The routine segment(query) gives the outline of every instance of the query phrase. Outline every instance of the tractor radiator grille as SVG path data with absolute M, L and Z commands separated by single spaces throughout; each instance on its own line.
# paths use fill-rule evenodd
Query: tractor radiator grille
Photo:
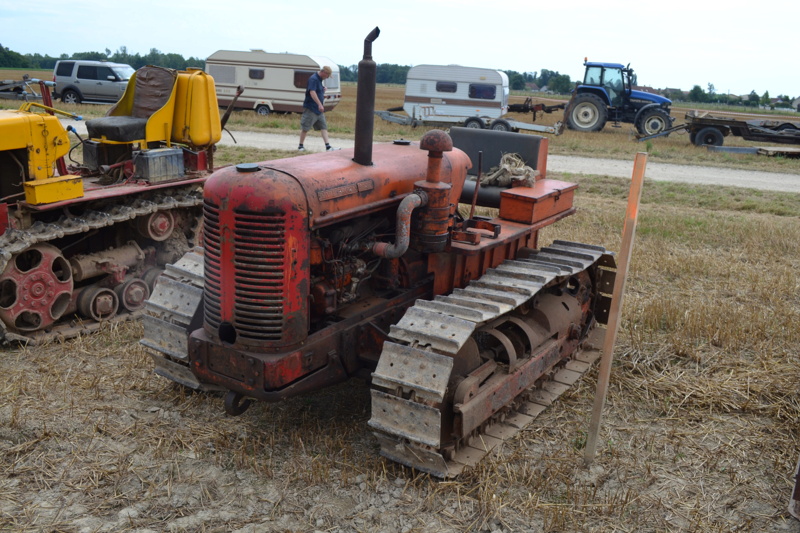
M 257 213 L 234 210 L 233 247 L 233 263 L 223 264 L 221 249 L 223 245 L 218 207 L 206 201 L 204 208 L 205 284 L 205 323 L 216 331 L 221 325 L 223 315 L 231 316 L 222 312 L 222 302 L 231 298 L 223 298 L 223 285 L 230 287 L 232 279 L 234 290 L 232 302 L 233 310 L 231 322 L 236 328 L 237 337 L 253 341 L 277 341 L 281 339 L 283 327 L 285 292 L 284 264 L 286 251 L 284 237 L 285 213 Z

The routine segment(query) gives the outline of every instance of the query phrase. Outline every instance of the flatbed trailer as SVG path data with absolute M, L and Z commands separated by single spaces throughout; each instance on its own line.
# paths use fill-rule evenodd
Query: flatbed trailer
M 24 77 L 23 80 L 0 80 L 0 99 L 9 99 L 27 101 L 43 99 L 41 93 L 36 91 L 33 85 L 40 85 L 40 80 L 31 78 Z
M 471 117 L 452 115 L 430 114 L 417 118 L 404 114 L 394 113 L 398 111 L 403 111 L 403 106 L 383 111 L 374 111 L 375 115 L 389 122 L 415 127 L 420 126 L 435 126 L 444 127 L 459 126 L 516 132 L 521 131 L 533 131 L 560 135 L 564 129 L 564 122 L 558 121 L 552 126 L 546 126 L 522 122 L 501 117 L 496 119 L 476 116 Z M 549 106 L 542 104 L 533 104 L 531 98 L 527 98 L 523 103 L 508 104 L 508 112 L 533 113 L 533 120 L 536 120 L 537 113 L 551 113 L 555 111 L 565 109 L 566 103 Z
M 423 118 L 417 118 L 392 112 L 392 110 L 374 112 L 378 117 L 389 122 L 415 127 L 419 126 L 446 127 L 461 126 L 471 128 L 484 128 L 499 131 L 508 131 L 512 132 L 529 131 L 559 135 L 563 132 L 564 126 L 561 120 L 552 126 L 531 124 L 503 118 L 493 119 L 482 117 L 470 117 L 439 115 L 433 115 Z
M 684 131 L 689 133 L 690 142 L 698 146 L 708 145 L 715 146 L 722 146 L 725 136 L 737 136 L 749 141 L 789 144 L 800 144 L 800 122 L 790 121 L 783 119 L 763 119 L 743 120 L 731 117 L 720 117 L 693 111 L 686 114 L 685 123 L 665 130 L 657 134 L 636 137 L 640 141 L 644 141 L 658 137 L 665 136 L 675 132 Z

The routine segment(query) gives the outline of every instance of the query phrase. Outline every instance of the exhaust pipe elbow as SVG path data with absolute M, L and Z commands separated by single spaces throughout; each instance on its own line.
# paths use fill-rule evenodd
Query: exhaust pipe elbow
M 371 246 L 371 251 L 377 256 L 389 259 L 401 257 L 408 249 L 410 241 L 410 233 L 411 217 L 413 210 L 426 204 L 428 200 L 418 193 L 413 193 L 401 200 L 396 216 L 396 240 L 395 244 L 381 242 L 375 243 Z
M 380 30 L 379 27 L 375 27 L 367 36 L 365 39 L 363 59 L 372 59 L 372 43 L 377 39 L 380 34 Z

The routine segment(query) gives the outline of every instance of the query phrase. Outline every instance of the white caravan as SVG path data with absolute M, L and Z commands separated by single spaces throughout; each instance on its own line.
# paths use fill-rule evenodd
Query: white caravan
M 226 107 L 233 100 L 239 85 L 245 90 L 236 102 L 236 109 L 251 109 L 262 115 L 267 115 L 272 112 L 302 112 L 305 93 L 309 77 L 326 65 L 332 68 L 332 74 L 324 83 L 326 90 L 324 106 L 327 112 L 331 110 L 341 101 L 340 71 L 337 64 L 326 57 L 284 53 L 269 53 L 262 50 L 240 51 L 220 50 L 207 57 L 205 71 L 214 78 L 219 106 Z
M 527 130 L 559 134 L 562 128 L 560 122 L 553 126 L 544 126 L 529 124 L 503 118 L 509 112 L 509 81 L 504 71 L 455 65 L 419 65 L 408 69 L 403 107 L 374 112 L 382 119 L 399 124 L 448 127 L 453 126 L 462 126 L 470 128 L 487 128 L 503 131 Z M 403 110 L 406 116 L 392 112 Z
M 438 116 L 453 116 L 489 119 L 497 119 L 506 114 L 508 108 L 509 84 L 507 75 L 503 72 L 495 70 L 454 65 L 441 66 L 433 65 L 419 65 L 409 69 L 406 82 L 406 89 L 403 110 L 412 118 L 424 120 Z

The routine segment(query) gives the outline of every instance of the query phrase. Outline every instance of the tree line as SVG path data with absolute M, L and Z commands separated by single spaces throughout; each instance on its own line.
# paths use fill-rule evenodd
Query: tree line
M 205 68 L 205 59 L 193 57 L 185 58 L 181 54 L 163 53 L 154 47 L 145 55 L 128 53 L 127 47 L 121 47 L 113 53 L 109 48 L 101 52 L 79 52 L 71 54 L 62 54 L 57 57 L 38 54 L 21 54 L 0 45 L 0 68 L 52 70 L 58 60 L 103 60 L 131 65 L 135 69 L 148 65 L 156 65 L 181 70 L 191 67 Z M 540 73 L 532 72 L 503 71 L 508 75 L 511 90 L 525 90 L 528 84 L 535 84 L 540 88 L 547 86 L 555 93 L 568 93 L 573 88 L 570 76 L 544 69 Z M 405 85 L 409 66 L 384 63 L 377 65 L 376 78 L 377 83 Z M 345 66 L 339 65 L 341 81 L 357 82 L 358 65 Z
M 525 90 L 530 84 L 534 84 L 540 89 L 547 87 L 550 90 L 557 93 L 566 94 L 570 92 L 574 85 L 569 75 L 563 75 L 556 71 L 544 69 L 540 72 L 526 72 L 522 73 L 511 70 L 504 70 L 509 79 L 509 86 L 511 90 Z M 381 83 L 405 85 L 410 66 L 391 64 L 378 64 L 376 71 L 376 82 Z M 339 65 L 341 81 L 357 82 L 358 70 L 358 65 L 345 66 Z
M 691 102 L 704 103 L 717 103 L 729 105 L 739 105 L 747 107 L 753 107 L 792 108 L 792 98 L 788 95 L 779 95 L 773 99 L 767 90 L 760 97 L 754 90 L 745 96 L 722 93 L 717 93 L 714 84 L 708 82 L 706 91 L 700 85 L 696 85 L 685 95 L 681 92 L 679 99 L 687 99 Z
M 102 60 L 127 64 L 136 69 L 149 65 L 156 65 L 179 70 L 184 70 L 189 67 L 205 68 L 205 60 L 193 57 L 185 58 L 181 54 L 169 53 L 163 53 L 153 47 L 146 55 L 130 54 L 124 46 L 113 53 L 108 48 L 103 52 L 81 52 L 70 54 L 62 54 L 57 57 L 38 54 L 22 54 L 3 47 L 0 43 L 0 68 L 30 69 L 41 70 L 52 70 L 55 66 L 56 62 L 60 60 Z
M 185 58 L 181 54 L 163 53 L 153 47 L 146 55 L 130 54 L 124 46 L 112 53 L 110 49 L 100 52 L 81 52 L 70 54 L 62 54 L 58 57 L 38 54 L 21 54 L 0 45 L 0 68 L 52 70 L 58 60 L 104 60 L 132 65 L 135 70 L 146 65 L 156 65 L 181 70 L 191 67 L 205 69 L 205 59 L 193 57 Z M 753 91 L 744 97 L 716 92 L 714 85 L 709 83 L 705 91 L 700 85 L 696 85 L 687 93 L 677 89 L 667 89 L 660 92 L 672 100 L 702 103 L 715 103 L 756 107 L 765 106 L 790 108 L 792 99 L 787 95 L 778 95 L 776 99 L 772 99 L 767 90 L 762 96 Z M 558 94 L 569 94 L 574 87 L 575 82 L 568 75 L 546 69 L 540 71 L 520 72 L 512 70 L 504 70 L 508 77 L 510 90 L 522 91 L 534 86 L 540 90 L 545 89 Z M 383 63 L 377 65 L 376 78 L 377 83 L 405 85 L 409 66 Z M 358 65 L 340 66 L 340 80 L 350 82 L 357 81 Z

